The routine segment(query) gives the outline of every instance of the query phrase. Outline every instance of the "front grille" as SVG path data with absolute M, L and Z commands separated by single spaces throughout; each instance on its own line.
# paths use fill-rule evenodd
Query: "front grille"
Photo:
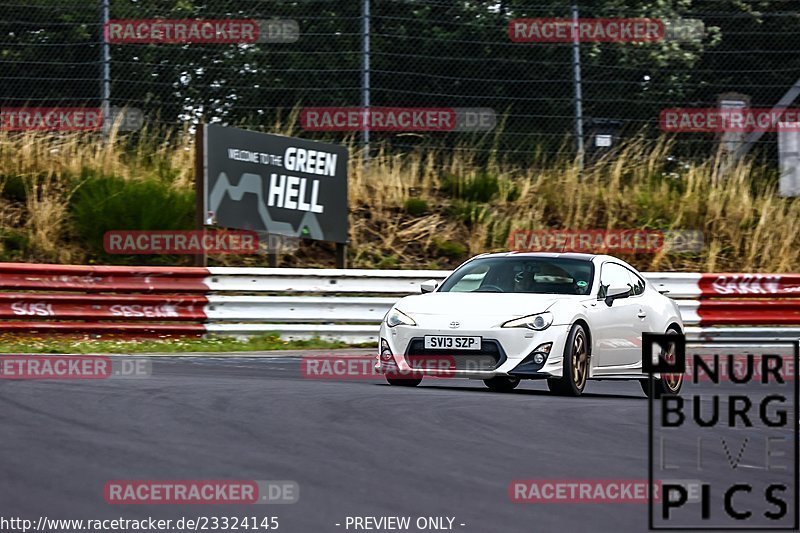
M 481 350 L 437 350 L 425 349 L 423 338 L 415 338 L 410 341 L 405 356 L 406 362 L 413 368 L 436 368 L 453 370 L 480 371 L 492 371 L 502 364 L 506 358 L 505 353 L 497 340 L 483 339 Z

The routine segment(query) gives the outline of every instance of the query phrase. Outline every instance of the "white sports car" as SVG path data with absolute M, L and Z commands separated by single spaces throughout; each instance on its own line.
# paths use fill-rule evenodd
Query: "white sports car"
M 510 252 L 479 255 L 462 264 L 440 284 L 433 280 L 422 283 L 421 294 L 404 297 L 391 308 L 381 325 L 377 368 L 392 385 L 417 386 L 425 375 L 482 379 L 491 390 L 508 391 L 516 387 L 522 379 L 546 379 L 550 390 L 556 393 L 576 396 L 582 394 L 588 379 L 639 379 L 646 394 L 650 393 L 646 374 L 642 372 L 642 332 L 683 334 L 683 325 L 677 304 L 654 288 L 629 264 L 611 256 L 570 253 L 526 253 Z M 665 374 L 655 377 L 653 394 L 679 394 L 683 375 Z M 668 360 L 674 353 L 661 354 Z

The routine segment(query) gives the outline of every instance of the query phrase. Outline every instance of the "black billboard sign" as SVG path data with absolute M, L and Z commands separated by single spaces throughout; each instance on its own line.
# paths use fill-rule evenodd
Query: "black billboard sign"
M 348 225 L 347 184 L 348 152 L 345 146 L 324 143 L 215 125 L 206 125 L 204 139 L 204 210 L 206 223 L 214 223 L 222 227 L 263 231 L 270 233 L 341 243 L 347 243 Z

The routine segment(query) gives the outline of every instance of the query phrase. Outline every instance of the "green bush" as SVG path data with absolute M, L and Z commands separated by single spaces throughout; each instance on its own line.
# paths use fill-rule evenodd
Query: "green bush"
M 194 192 L 189 190 L 175 190 L 168 182 L 153 178 L 141 180 L 127 180 L 122 178 L 105 176 L 88 178 L 76 189 L 69 206 L 75 233 L 87 247 L 87 251 L 92 252 L 109 261 L 122 262 L 133 259 L 122 256 L 107 255 L 104 251 L 103 238 L 106 231 L 113 230 L 156 230 L 160 231 L 193 229 L 195 204 Z
M 448 212 L 450 216 L 458 220 L 469 228 L 471 228 L 476 224 L 482 222 L 485 218 L 488 211 L 487 207 L 474 201 L 465 201 L 457 200 L 449 207 Z
M 26 233 L 22 229 L 6 228 L 0 228 L 0 260 L 9 261 L 19 260 L 27 248 L 29 239 Z
M 635 227 L 646 228 L 665 228 L 669 227 L 674 217 L 676 203 L 679 201 L 679 197 L 652 191 L 644 190 L 636 194 L 633 204 L 636 208 L 632 211 L 636 214 Z
M 24 202 L 27 197 L 27 193 L 24 178 L 18 175 L 10 175 L 8 176 L 0 176 L 0 196 L 12 202 Z
M 383 256 L 377 263 L 377 268 L 384 269 L 393 269 L 397 268 L 399 263 L 398 258 L 394 255 Z
M 503 198 L 509 202 L 514 202 L 519 199 L 520 195 L 520 191 L 518 187 L 510 180 L 503 180 L 501 183 L 500 192 L 501 198 Z
M 449 240 L 435 240 L 434 243 L 437 255 L 453 259 L 457 259 L 463 256 L 467 253 L 467 246 L 461 243 Z
M 420 216 L 428 212 L 429 206 L 425 199 L 417 198 L 408 198 L 404 203 L 404 211 L 412 216 Z
M 468 178 L 464 178 L 448 174 L 442 178 L 441 191 L 454 198 L 483 203 L 491 201 L 500 191 L 500 182 L 497 176 L 484 172 L 479 172 L 475 176 Z
M 487 224 L 488 230 L 487 240 L 486 244 L 489 248 L 500 247 L 505 249 L 509 247 L 508 243 L 511 227 L 511 220 L 507 218 L 500 219 L 493 219 Z

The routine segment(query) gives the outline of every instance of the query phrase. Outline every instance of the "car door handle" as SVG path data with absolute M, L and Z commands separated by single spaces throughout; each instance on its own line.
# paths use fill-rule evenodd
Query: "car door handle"
M 640 318 L 645 318 L 647 315 L 645 311 L 641 309 L 640 309 L 637 315 Z

